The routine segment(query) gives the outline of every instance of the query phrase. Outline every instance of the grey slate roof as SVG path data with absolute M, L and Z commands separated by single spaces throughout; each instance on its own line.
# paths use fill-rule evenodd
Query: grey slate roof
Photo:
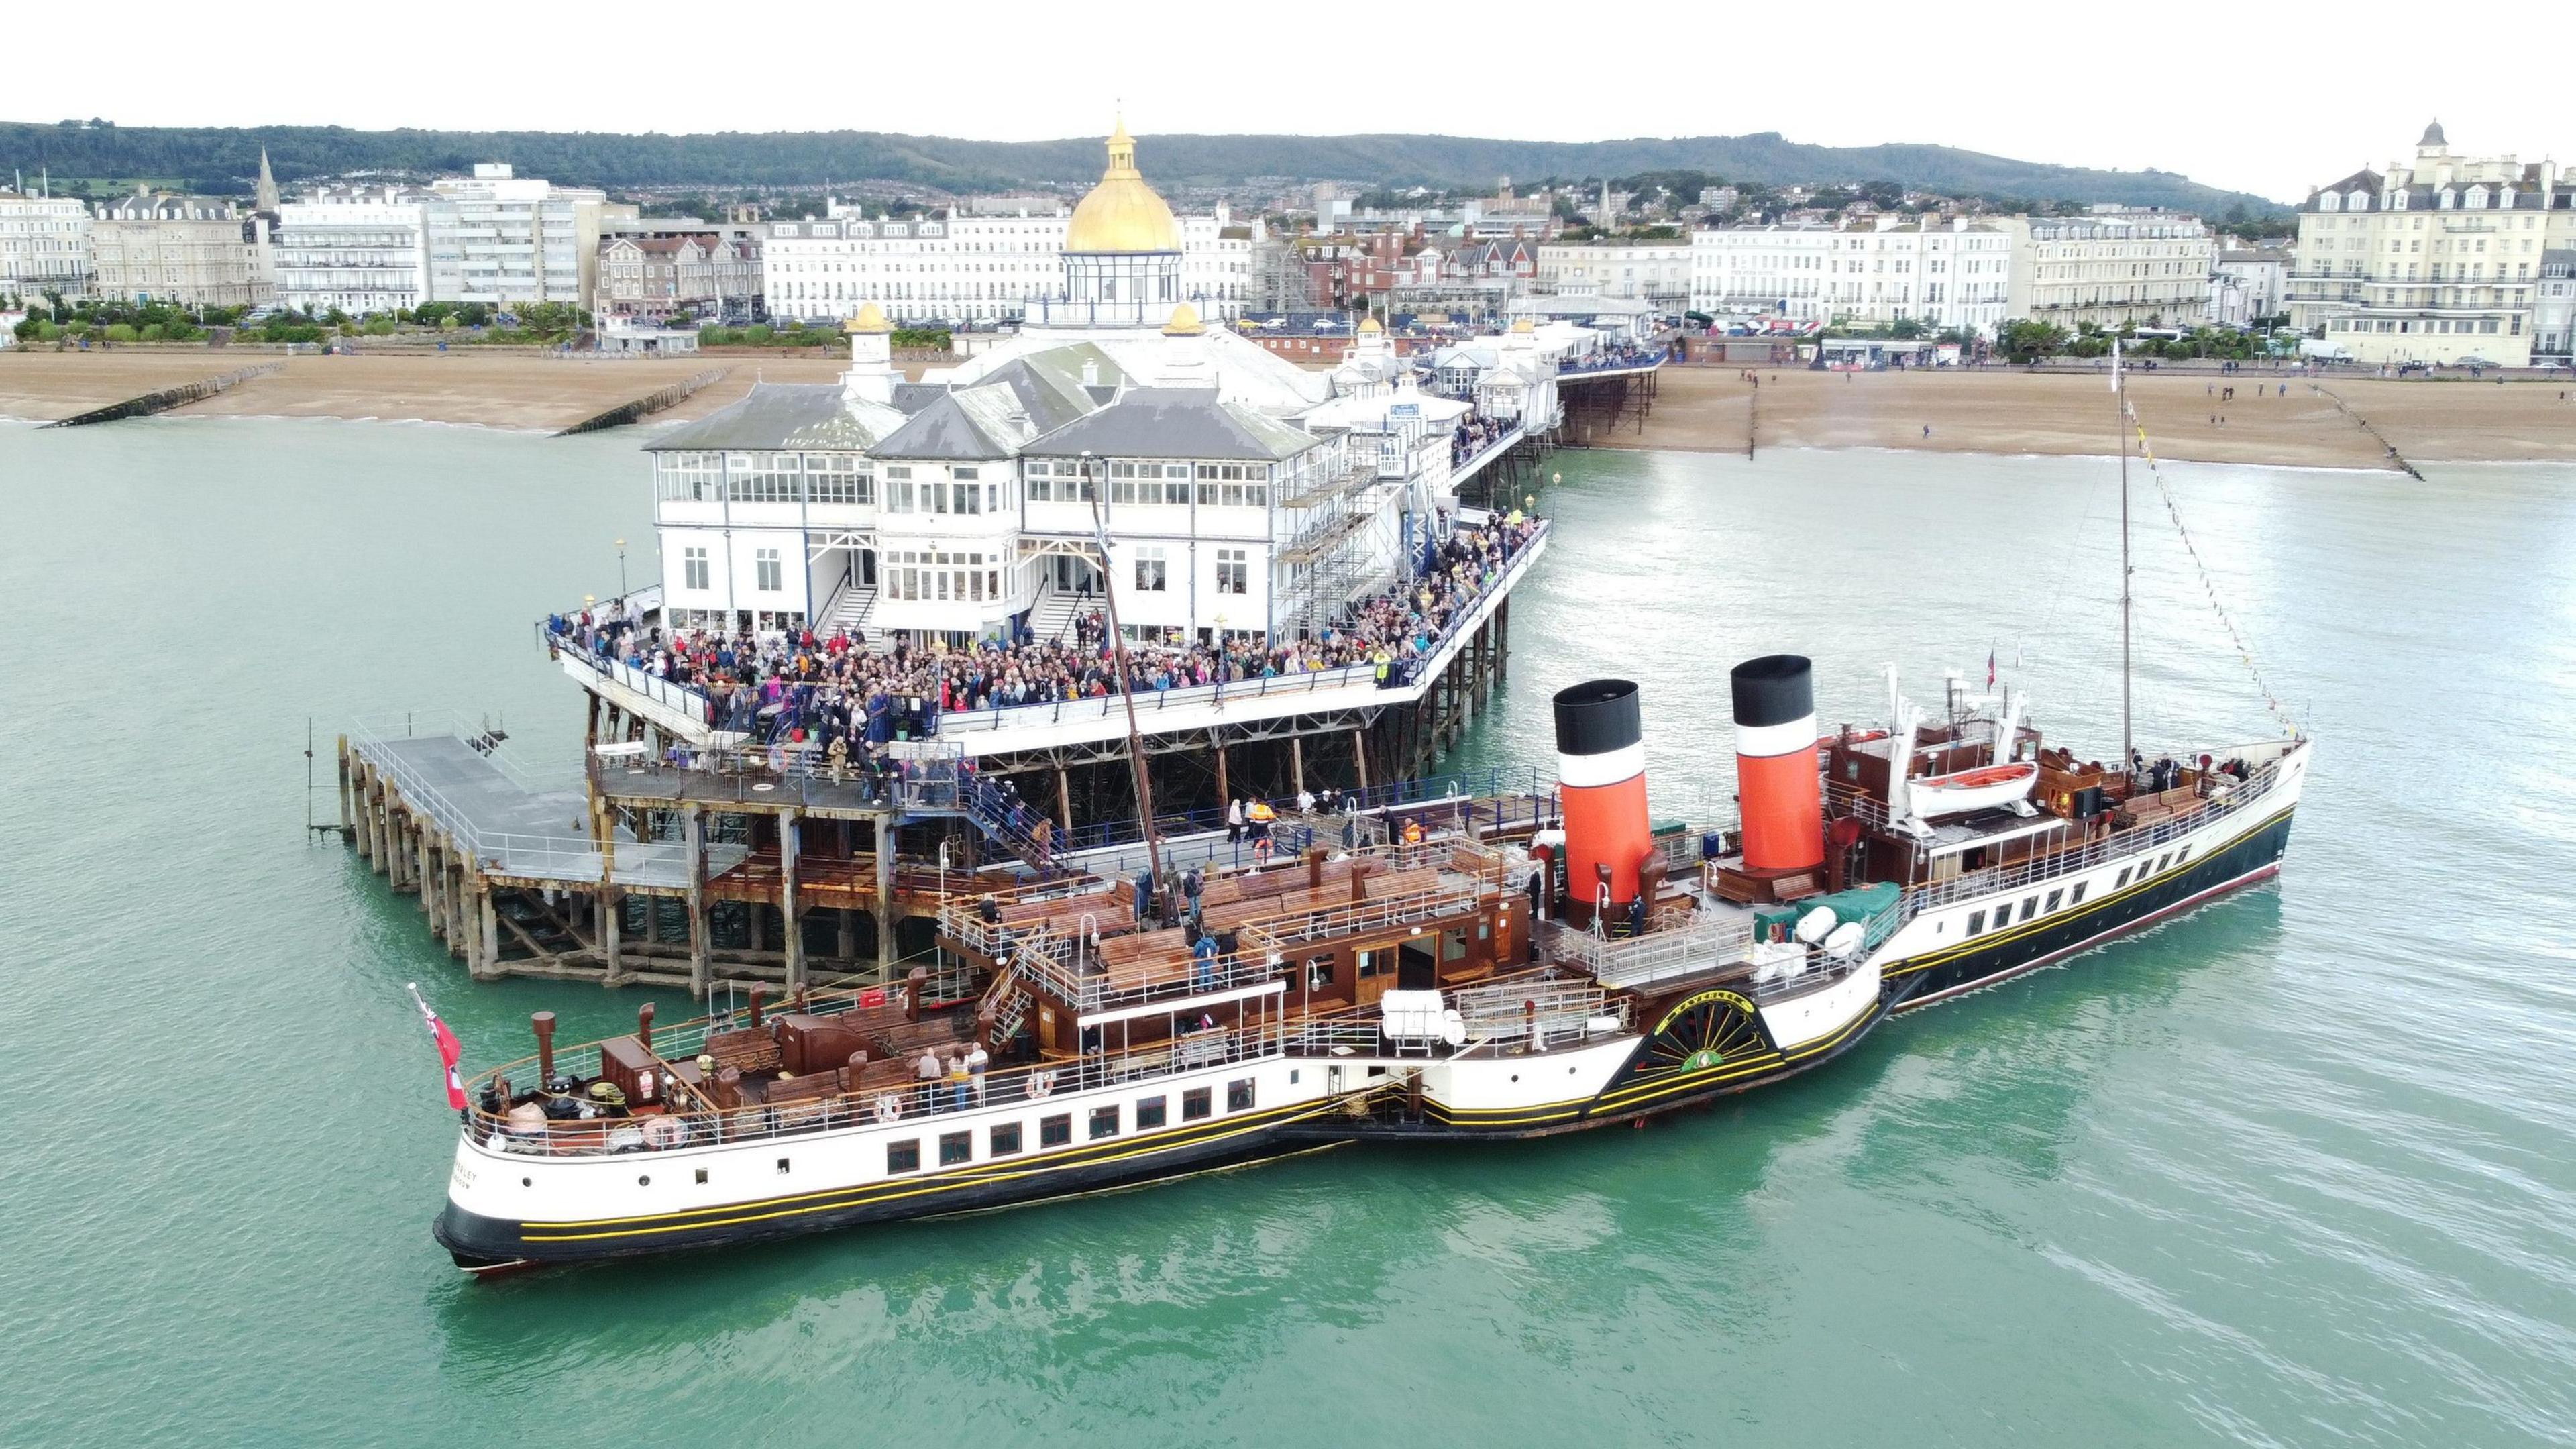
M 1099 457 L 1284 460 L 1319 444 L 1317 437 L 1239 405 L 1221 402 L 1216 388 L 1130 388 L 1107 406 L 1045 435 L 1021 451 L 1032 457 L 1072 457 L 1087 451 Z
M 1005 385 L 990 383 L 944 392 L 921 407 L 873 449 L 877 456 L 889 458 L 966 461 L 1009 459 L 1037 430 L 1015 390 Z
M 643 445 L 646 451 L 774 450 L 800 448 L 859 450 L 872 446 L 892 418 L 871 416 L 881 409 L 852 410 L 838 384 L 757 384 L 744 399 L 698 421 L 680 426 Z

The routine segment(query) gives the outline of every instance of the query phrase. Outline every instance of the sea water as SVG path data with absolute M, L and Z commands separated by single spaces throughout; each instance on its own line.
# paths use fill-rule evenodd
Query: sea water
M 275 1444 L 1484 1443 L 2509 1445 L 2576 1439 L 2576 1032 L 2569 899 L 2576 872 L 2576 466 L 2439 467 L 2404 475 L 2216 467 L 2134 471 L 2136 731 L 2149 752 L 2262 738 L 2279 729 L 2258 678 L 2320 750 L 2281 878 L 2059 967 L 1891 1023 L 1826 1070 L 1646 1128 L 1480 1150 L 1346 1150 L 1133 1194 L 656 1261 L 470 1283 L 428 1239 L 454 1143 L 429 1042 L 401 988 L 417 981 L 464 1038 L 470 1067 L 524 1054 L 526 1012 L 554 1008 L 574 1038 L 620 1028 L 649 992 L 467 980 L 403 899 L 306 818 L 332 819 L 331 739 L 350 717 L 462 711 L 543 754 L 578 736 L 579 694 L 544 662 L 529 621 L 580 601 L 658 574 L 634 433 L 554 441 L 445 427 L 156 419 L 74 431 L 0 430 L 0 1062 L 9 1113 L 0 1163 L 0 1443 Z M 1519 772 L 1549 767 L 1548 693 L 1600 673 L 1642 684 L 1656 814 L 1704 819 L 1729 792 L 1726 668 L 1760 652 L 1812 655 L 1826 724 L 1882 714 L 1887 661 L 1918 700 L 1942 701 L 1944 670 L 2026 689 L 2049 736 L 2094 757 L 2117 751 L 2119 493 L 2113 460 L 1767 451 L 1760 459 L 1590 452 L 1550 459 L 1553 551 L 1513 603 L 1511 677 L 1459 759 Z

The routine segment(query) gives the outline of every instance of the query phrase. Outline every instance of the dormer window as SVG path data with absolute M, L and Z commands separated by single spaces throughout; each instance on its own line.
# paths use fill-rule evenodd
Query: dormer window
M 2443 210 L 2454 209 L 2457 203 L 2457 197 L 2455 192 L 2447 187 L 2438 192 L 2438 208 Z
M 2319 197 L 2319 210 L 2331 212 L 2339 209 L 2341 197 L 2338 193 L 2326 192 Z
M 2488 191 L 2482 186 L 2473 186 L 2466 194 L 2466 208 L 2483 210 L 2487 207 Z

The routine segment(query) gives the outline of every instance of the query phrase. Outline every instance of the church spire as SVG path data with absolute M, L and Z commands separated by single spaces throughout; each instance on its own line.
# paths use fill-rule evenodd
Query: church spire
M 256 187 L 254 208 L 257 212 L 274 214 L 279 210 L 280 199 L 266 150 L 262 147 L 260 155 L 260 165 Z

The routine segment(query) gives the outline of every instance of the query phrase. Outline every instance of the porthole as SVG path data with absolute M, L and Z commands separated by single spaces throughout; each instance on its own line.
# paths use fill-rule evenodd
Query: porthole
M 532 1178 L 526 1177 L 522 1177 L 522 1187 L 532 1187 Z
M 1512 1074 L 1509 1080 L 1513 1083 L 1517 1083 L 1519 1079 L 1518 1074 Z
M 644 1187 L 649 1186 L 651 1180 L 649 1174 L 639 1175 L 638 1182 L 639 1187 Z

